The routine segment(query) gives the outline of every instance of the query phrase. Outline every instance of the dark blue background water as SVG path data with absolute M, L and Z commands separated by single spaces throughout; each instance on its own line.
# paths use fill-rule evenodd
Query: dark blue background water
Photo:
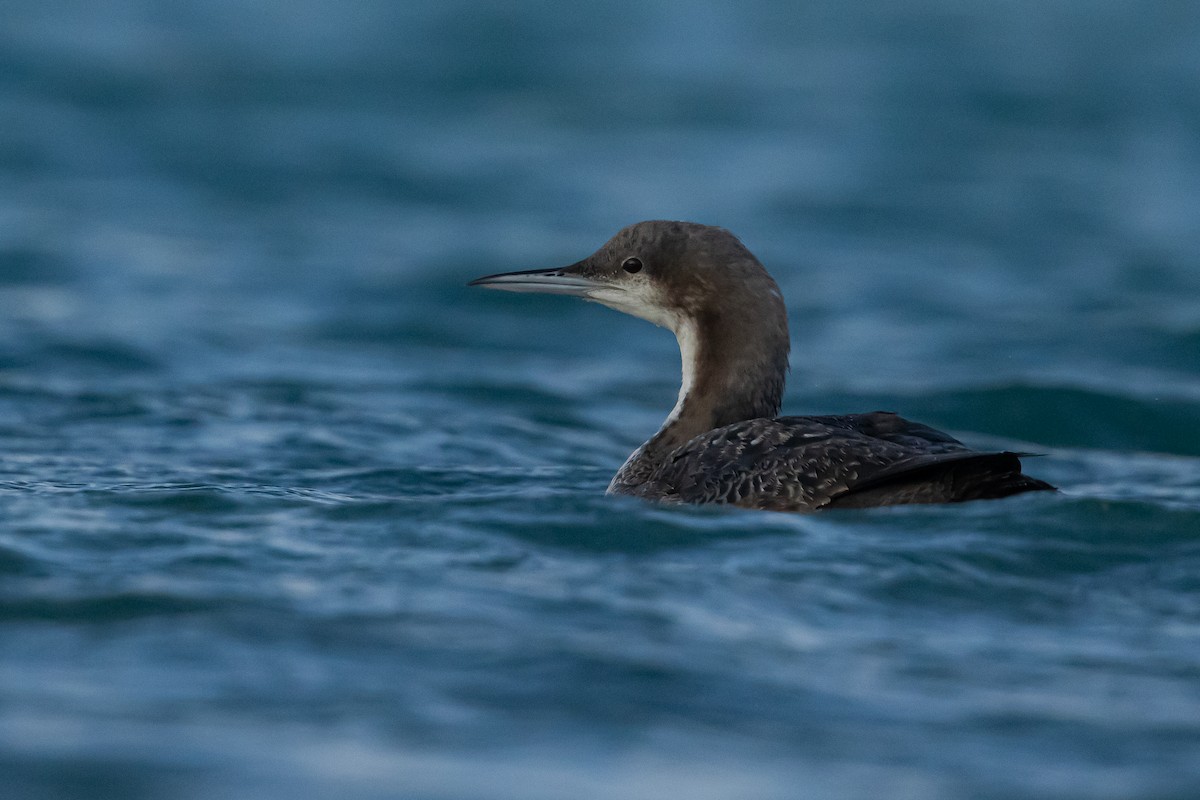
M 0 769 L 6 797 L 257 798 L 1197 797 L 1200 780 L 1200 20 L 1187 3 L 640 3 L 128 2 L 8 3 L 0 29 Z M 624 224 L 655 216 L 729 226 L 769 265 L 789 299 L 794 361 L 785 407 L 792 413 L 893 409 L 982 445 L 1045 452 L 1029 469 L 1065 491 L 992 503 L 795 516 L 654 506 L 602 496 L 609 476 L 673 404 L 679 372 L 670 334 L 587 303 L 466 290 L 473 275 L 574 262 Z

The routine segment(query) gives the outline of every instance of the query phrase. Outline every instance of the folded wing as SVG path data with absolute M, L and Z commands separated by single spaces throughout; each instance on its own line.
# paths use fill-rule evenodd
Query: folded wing
M 784 511 L 803 511 L 831 507 L 861 507 L 911 503 L 939 503 L 1008 496 L 1022 492 L 1054 489 L 1050 485 L 1022 474 L 1019 453 L 972 451 L 947 434 L 887 412 L 838 416 L 803 416 L 748 420 L 710 431 L 681 446 L 667 458 L 644 488 L 669 500 L 692 503 L 725 503 L 754 508 Z

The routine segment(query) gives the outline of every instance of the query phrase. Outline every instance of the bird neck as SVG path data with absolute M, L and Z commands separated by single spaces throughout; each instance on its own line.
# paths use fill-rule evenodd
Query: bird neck
M 609 487 L 610 492 L 626 490 L 643 482 L 674 450 L 703 433 L 744 420 L 776 416 L 779 411 L 787 372 L 789 343 L 785 313 L 780 302 L 772 305 L 770 315 L 732 318 L 716 312 L 684 317 L 674 326 L 682 359 L 682 379 L 677 402 L 658 432 L 630 456 Z
M 778 415 L 786 376 L 788 347 L 786 323 L 766 325 L 767 320 L 729 320 L 715 314 L 682 319 L 676 330 L 682 360 L 682 381 L 676 405 L 658 432 L 650 441 L 672 450 L 700 434 L 735 422 Z

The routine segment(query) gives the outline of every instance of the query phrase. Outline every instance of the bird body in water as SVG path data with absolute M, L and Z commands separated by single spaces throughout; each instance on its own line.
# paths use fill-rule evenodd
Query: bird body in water
M 887 412 L 828 416 L 778 416 L 788 364 L 789 340 L 785 305 L 777 284 L 751 252 L 730 231 L 688 222 L 649 221 L 627 226 L 592 255 L 570 266 L 490 275 L 469 283 L 494 289 L 580 296 L 667 328 L 676 334 L 682 357 L 682 383 L 676 404 L 659 431 L 630 456 L 611 481 L 608 492 L 670 502 L 722 503 L 767 510 L 794 511 L 916 503 L 938 503 L 1001 497 L 1055 487 L 1023 474 L 1018 453 L 972 451 L 947 434 Z

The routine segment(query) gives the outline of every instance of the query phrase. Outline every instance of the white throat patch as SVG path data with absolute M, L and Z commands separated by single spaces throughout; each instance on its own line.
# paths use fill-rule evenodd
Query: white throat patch
M 596 288 L 588 292 L 588 299 L 600 303 L 613 309 L 648 321 L 656 325 L 676 331 L 677 316 L 669 311 L 650 294 L 654 291 L 647 283 L 629 288 L 607 287 Z
M 682 364 L 681 384 L 676 404 L 663 424 L 663 429 L 675 422 L 682 412 L 683 406 L 693 387 L 699 355 L 699 337 L 695 321 L 669 310 L 650 293 L 655 291 L 648 283 L 630 288 L 599 288 L 588 292 L 588 299 L 670 330 L 675 333 L 679 346 Z
M 689 319 L 683 319 L 675 331 L 680 351 L 682 366 L 681 384 L 676 404 L 664 423 L 664 427 L 673 423 L 679 418 L 685 402 L 693 387 L 699 355 L 699 339 L 697 334 L 695 322 Z

